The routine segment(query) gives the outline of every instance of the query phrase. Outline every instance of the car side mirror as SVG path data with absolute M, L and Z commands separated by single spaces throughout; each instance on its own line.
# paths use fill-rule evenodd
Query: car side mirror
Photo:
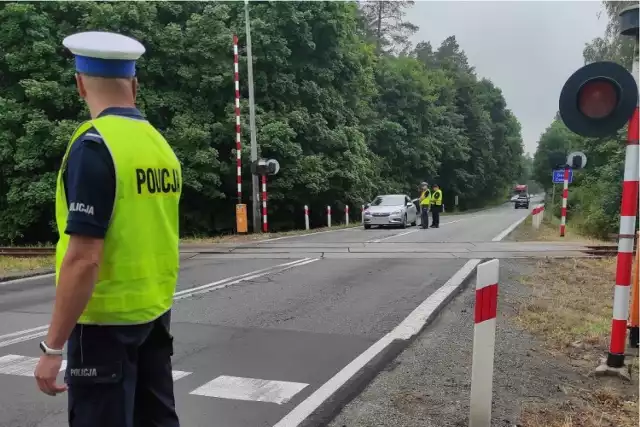
M 413 202 L 407 202 L 406 206 L 409 207 L 413 206 Z

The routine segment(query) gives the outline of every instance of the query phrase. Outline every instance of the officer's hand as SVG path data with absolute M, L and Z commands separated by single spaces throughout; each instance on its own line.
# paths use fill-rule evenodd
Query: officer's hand
M 42 392 L 51 396 L 55 396 L 55 395 L 66 391 L 67 389 L 66 385 L 57 385 L 56 380 L 57 376 L 60 371 L 63 358 L 62 356 L 52 355 L 42 355 L 39 360 L 34 373 L 38 386 Z

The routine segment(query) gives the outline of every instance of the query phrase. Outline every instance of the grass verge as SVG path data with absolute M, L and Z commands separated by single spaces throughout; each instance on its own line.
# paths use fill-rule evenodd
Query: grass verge
M 532 274 L 521 278 L 522 283 L 531 288 L 532 294 L 520 307 L 516 319 L 517 323 L 536 337 L 544 344 L 544 348 L 556 358 L 564 358 L 577 373 L 587 376 L 598 364 L 602 356 L 606 354 L 609 337 L 612 311 L 612 287 L 615 275 L 615 258 L 599 259 L 577 258 L 560 260 L 545 260 L 538 262 Z M 627 359 L 627 366 L 635 380 L 630 384 L 616 378 L 589 378 L 589 387 L 558 378 L 558 387 L 564 398 L 543 403 L 527 404 L 522 410 L 521 427 L 638 427 L 638 361 L 636 350 Z
M 54 256 L 45 256 L 39 257 L 21 258 L 0 256 L 0 275 L 7 275 L 15 273 L 20 273 L 52 268 L 54 267 L 55 260 Z
M 513 233 L 509 236 L 511 240 L 520 241 L 559 241 L 578 242 L 588 244 L 610 244 L 612 243 L 592 238 L 583 236 L 568 224 L 565 230 L 565 236 L 560 238 L 559 229 L 560 221 L 556 218 L 552 218 L 547 214 L 539 228 L 537 230 L 532 227 L 532 216 L 527 217 L 525 221 L 516 228 Z

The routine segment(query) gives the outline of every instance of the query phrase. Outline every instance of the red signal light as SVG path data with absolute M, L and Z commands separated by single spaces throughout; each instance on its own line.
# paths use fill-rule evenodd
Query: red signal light
M 601 119 L 610 115 L 615 109 L 619 102 L 619 90 L 614 82 L 607 79 L 594 79 L 584 84 L 580 89 L 578 93 L 578 107 L 581 113 L 592 119 Z
M 590 63 L 576 71 L 567 81 L 561 91 L 559 102 L 559 113 L 565 125 L 573 132 L 580 135 L 590 137 L 601 137 L 612 135 L 626 124 L 636 107 L 638 98 L 638 87 L 632 74 L 627 71 L 623 66 L 609 61 Z

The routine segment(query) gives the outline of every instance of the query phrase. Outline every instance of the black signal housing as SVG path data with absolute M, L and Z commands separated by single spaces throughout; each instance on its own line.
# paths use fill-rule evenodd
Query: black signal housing
M 630 118 L 637 104 L 638 98 L 638 87 L 632 75 L 622 66 L 613 62 L 603 61 L 586 65 L 575 72 L 566 82 L 561 92 L 559 102 L 559 111 L 564 124 L 573 132 L 582 136 L 591 137 L 601 137 L 611 135 L 624 126 Z

